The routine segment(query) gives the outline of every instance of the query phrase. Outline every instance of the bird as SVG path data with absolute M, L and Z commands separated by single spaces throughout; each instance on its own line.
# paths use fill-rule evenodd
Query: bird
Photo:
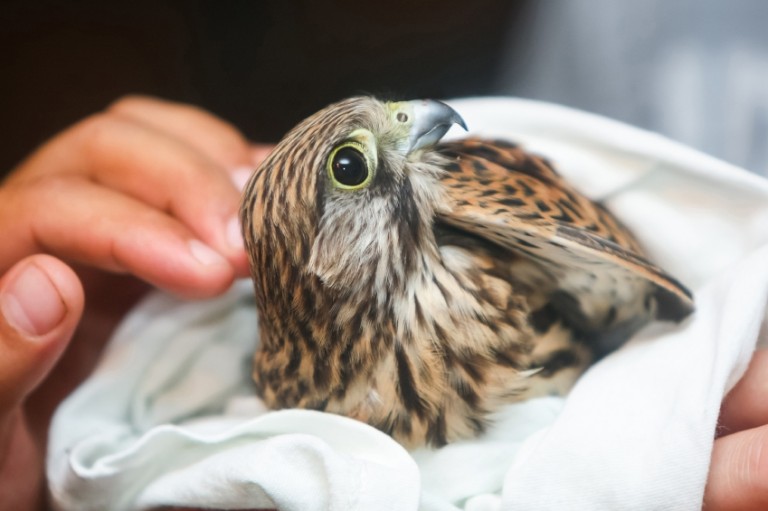
M 549 159 L 529 152 L 512 141 L 477 137 L 440 141 L 453 125 L 468 129 L 462 117 L 448 105 L 437 100 L 385 101 L 369 95 L 340 100 L 305 119 L 289 131 L 252 175 L 244 188 L 240 214 L 259 318 L 259 343 L 252 360 L 255 391 L 270 409 L 303 408 L 343 415 L 372 425 L 407 448 L 434 447 L 480 435 L 493 423 L 493 415 L 504 405 L 537 396 L 564 395 L 587 367 L 612 351 L 652 320 L 680 322 L 694 311 L 693 296 L 683 284 L 647 259 L 634 235 L 603 205 L 588 199 L 563 179 Z

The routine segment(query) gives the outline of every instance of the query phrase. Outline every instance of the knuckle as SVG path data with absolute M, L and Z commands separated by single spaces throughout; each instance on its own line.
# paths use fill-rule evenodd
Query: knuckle
M 147 106 L 147 104 L 152 102 L 153 100 L 146 96 L 138 94 L 131 94 L 120 97 L 109 105 L 106 110 L 107 113 L 124 114 L 130 114 Z
M 102 112 L 87 117 L 74 126 L 73 130 L 75 135 L 79 139 L 83 154 L 87 160 L 97 159 L 113 146 L 113 142 L 122 132 L 123 122 L 108 113 Z

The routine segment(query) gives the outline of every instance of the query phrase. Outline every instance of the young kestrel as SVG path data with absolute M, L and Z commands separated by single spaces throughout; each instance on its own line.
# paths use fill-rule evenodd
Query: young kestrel
M 258 392 L 272 408 L 301 407 L 341 414 L 360 419 L 388 433 L 405 446 L 438 445 L 481 433 L 498 406 L 532 396 L 563 392 L 591 362 L 615 348 L 652 319 L 680 321 L 694 309 L 689 291 L 645 258 L 631 233 L 604 207 L 585 198 L 561 178 L 545 159 L 528 153 L 511 142 L 473 138 L 438 144 L 452 124 L 465 125 L 459 114 L 443 103 L 429 100 L 388 103 L 369 97 L 354 97 L 325 108 L 291 130 L 251 178 L 245 190 L 241 213 L 260 320 L 260 344 L 255 356 L 254 378 Z

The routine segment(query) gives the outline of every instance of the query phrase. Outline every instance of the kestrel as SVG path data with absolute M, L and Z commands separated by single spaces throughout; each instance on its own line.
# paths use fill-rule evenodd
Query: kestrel
M 438 101 L 383 102 L 371 97 L 356 97 L 333 104 L 305 120 L 288 133 L 250 179 L 240 211 L 260 321 L 260 344 L 254 358 L 254 378 L 258 393 L 271 408 L 301 407 L 346 415 L 370 423 L 406 446 L 437 445 L 481 434 L 498 407 L 516 400 L 566 391 L 589 364 L 614 349 L 652 319 L 680 321 L 694 309 L 691 294 L 672 277 L 648 261 L 631 233 L 605 207 L 586 198 L 562 179 L 546 159 L 530 154 L 511 142 L 474 138 L 438 143 L 453 123 L 467 128 L 455 110 Z

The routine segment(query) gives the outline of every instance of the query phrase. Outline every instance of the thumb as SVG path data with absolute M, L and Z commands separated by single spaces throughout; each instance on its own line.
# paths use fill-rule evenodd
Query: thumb
M 710 471 L 704 497 L 704 510 L 709 511 L 727 510 L 756 511 L 768 509 L 768 448 L 768 425 L 742 431 L 719 438 L 714 443 Z
M 26 258 L 15 265 L 0 279 L 0 416 L 18 406 L 24 399 L 45 377 L 56 362 L 71 338 L 82 314 L 84 302 L 83 290 L 79 280 L 73 271 L 61 261 L 47 255 L 37 255 Z

